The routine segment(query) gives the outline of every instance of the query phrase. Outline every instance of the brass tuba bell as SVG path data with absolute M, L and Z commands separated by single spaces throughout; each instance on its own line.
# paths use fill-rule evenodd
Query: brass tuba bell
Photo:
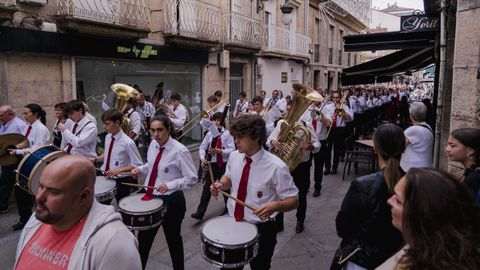
M 116 94 L 116 98 L 115 109 L 119 110 L 123 113 L 128 99 L 138 97 L 139 93 L 136 89 L 128 85 L 119 83 L 116 83 L 111 86 L 112 91 Z M 124 116 L 122 122 L 122 129 L 127 135 L 129 134 L 131 129 L 130 124 L 130 120 L 128 117 Z
M 311 137 L 308 129 L 298 122 L 301 117 L 310 105 L 314 102 L 322 101 L 323 99 L 319 93 L 313 89 L 300 83 L 296 83 L 292 85 L 297 94 L 294 100 L 294 103 L 286 118 L 286 119 L 281 120 L 276 124 L 280 126 L 280 132 L 277 139 L 282 144 L 280 150 L 271 149 L 273 153 L 285 162 L 289 169 L 291 171 L 295 169 L 299 163 L 304 153 L 303 143 L 310 141 Z

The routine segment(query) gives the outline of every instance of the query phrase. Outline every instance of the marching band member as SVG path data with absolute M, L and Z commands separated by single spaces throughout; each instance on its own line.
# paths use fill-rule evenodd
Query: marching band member
M 239 117 L 242 113 L 243 114 L 247 113 L 248 106 L 249 104 L 247 100 L 246 99 L 246 93 L 242 91 L 239 95 L 239 99 L 237 99 L 233 116 L 235 118 Z
M 128 98 L 126 104 L 125 103 L 124 113 L 130 120 L 130 131 L 128 135 L 136 144 L 138 144 L 138 140 L 142 125 L 141 117 L 139 113 L 136 110 L 137 104 L 135 99 L 133 98 Z
M 64 137 L 62 136 L 62 132 L 58 128 L 58 124 L 61 123 L 65 123 L 68 118 L 68 114 L 65 113 L 65 109 L 66 103 L 64 102 L 60 102 L 62 103 L 58 103 L 54 106 L 55 110 L 55 115 L 57 119 L 52 131 L 53 137 L 53 144 L 61 149 L 62 149 L 66 146 L 66 142 Z
M 254 207 L 254 212 L 230 199 L 227 202 L 229 215 L 233 217 L 238 221 L 244 220 L 257 226 L 259 235 L 259 244 L 258 255 L 249 263 L 252 270 L 269 269 L 276 242 L 277 232 L 274 219 L 277 212 L 283 212 L 290 211 L 296 208 L 298 203 L 298 191 L 293 182 L 287 166 L 283 161 L 262 147 L 266 140 L 266 129 L 264 120 L 256 115 L 244 115 L 233 121 L 230 127 L 230 132 L 235 138 L 237 150 L 230 154 L 225 173 L 219 181 L 211 185 L 210 189 L 213 196 L 217 198 L 219 189 L 231 189 L 231 194 L 240 200 Z M 262 101 L 260 97 L 257 101 Z
M 134 168 L 143 165 L 138 149 L 135 144 L 135 142 L 122 131 L 121 126 L 123 118 L 123 114 L 119 110 L 113 109 L 109 109 L 102 114 L 103 127 L 107 133 L 105 140 L 105 153 L 96 158 L 95 162 L 102 162 L 101 171 L 104 172 L 106 177 L 110 178 L 115 177 L 116 187 L 116 195 L 115 195 L 117 202 L 130 194 L 130 189 L 128 186 L 120 184 L 123 182 L 128 183 L 136 183 L 137 181 L 132 178 L 130 172 Z
M 152 103 L 149 102 L 145 100 L 145 96 L 143 93 L 139 93 L 139 94 L 136 98 L 137 105 L 135 109 L 140 115 L 143 125 L 146 131 L 147 129 L 147 117 L 153 117 L 155 114 L 155 108 Z
M 4 214 L 8 213 L 9 201 L 10 195 L 15 183 L 15 172 L 14 172 L 18 165 L 18 163 L 11 165 L 7 165 L 1 166 L 0 175 L 0 214 Z M 0 108 L 0 120 L 2 124 L 0 127 L 0 135 L 9 134 L 22 134 L 23 130 L 24 130 L 26 125 L 24 121 L 17 117 L 13 109 L 10 105 L 2 105 Z
M 270 98 L 266 97 L 266 92 L 265 90 L 261 90 L 259 95 L 262 99 L 263 101 L 263 105 L 265 108 L 268 104 L 270 100 Z
M 235 150 L 234 139 L 230 134 L 228 130 L 221 126 L 223 114 L 217 111 L 213 116 L 214 125 L 206 135 L 199 148 L 199 157 L 202 162 L 203 170 L 209 170 L 205 168 L 210 163 L 214 179 L 212 180 L 208 172 L 205 179 L 202 179 L 205 181 L 199 205 L 195 213 L 192 213 L 191 217 L 200 220 L 202 220 L 208 206 L 211 196 L 209 187 L 212 183 L 212 181 L 217 180 L 225 173 L 226 166 L 230 153 Z M 207 155 L 206 151 L 210 151 L 211 159 L 210 161 L 206 160 Z
M 85 116 L 85 110 L 82 101 L 78 100 L 72 100 L 67 103 L 65 109 L 73 123 L 73 125 L 67 129 L 66 123 L 60 123 L 56 126 L 62 131 L 62 138 L 64 136 L 67 144 L 64 151 L 70 154 L 78 154 L 90 157 L 96 157 L 97 129 L 96 125 Z
M 322 188 L 323 172 L 323 168 L 327 157 L 329 156 L 327 152 L 328 148 L 327 143 L 327 138 L 328 128 L 330 127 L 332 119 L 333 111 L 329 110 L 327 106 L 324 106 L 321 111 L 318 111 L 321 102 L 317 102 L 312 104 L 302 117 L 301 119 L 306 122 L 311 124 L 319 141 L 321 145 L 320 149 L 317 153 L 313 153 L 312 157 L 314 162 L 314 182 L 315 180 L 314 188 L 313 197 L 319 197 Z
M 46 113 L 40 105 L 32 103 L 25 106 L 22 114 L 28 124 L 22 133 L 27 140 L 17 145 L 16 144 L 17 149 L 10 149 L 9 152 L 12 155 L 24 155 L 31 152 L 34 148 L 45 145 L 47 144 L 50 138 L 50 133 L 48 129 L 45 125 L 46 121 Z M 19 230 L 23 228 L 30 217 L 32 213 L 33 202 L 34 198 L 31 194 L 16 184 L 14 191 L 17 203 L 18 213 L 20 217 L 19 222 L 12 226 L 13 230 Z
M 147 156 L 147 163 L 139 167 L 133 169 L 131 172 L 134 177 L 141 175 L 147 175 L 145 185 L 150 187 L 155 186 L 155 189 L 151 188 L 146 188 L 146 193 L 142 200 L 149 200 L 153 197 L 158 197 L 162 199 L 167 209 L 162 225 L 169 250 L 174 269 L 184 269 L 184 259 L 183 242 L 181 234 L 181 226 L 186 210 L 186 204 L 184 195 L 182 190 L 194 185 L 197 181 L 197 175 L 191 154 L 185 146 L 171 137 L 173 131 L 173 127 L 168 117 L 164 115 L 157 115 L 151 120 L 150 130 L 152 137 Z M 156 227 L 145 231 L 140 231 L 138 235 L 139 247 L 143 268 L 145 268 L 153 241 L 160 227 Z
M 217 105 L 221 102 L 220 101 L 217 96 L 213 95 L 208 97 L 207 100 L 208 105 L 211 111 L 209 113 L 208 119 L 211 121 L 213 121 L 213 115 L 218 112 L 223 113 L 225 106 L 219 106 Z M 201 119 L 199 123 L 201 127 L 205 130 L 204 135 L 206 135 L 209 126 L 208 123 Z
M 337 173 L 338 164 L 340 159 L 340 155 L 342 151 L 344 146 L 344 142 L 346 134 L 346 129 L 345 129 L 347 121 L 353 121 L 354 115 L 348 105 L 341 101 L 341 96 L 339 92 L 332 93 L 332 99 L 335 101 L 331 104 L 327 105 L 328 110 L 333 111 L 332 122 L 330 129 L 330 134 L 328 135 L 327 142 L 328 147 L 327 151 L 328 155 L 325 165 L 326 169 L 325 170 L 324 175 L 333 174 Z M 333 164 L 331 167 L 331 155 L 332 147 L 334 150 L 333 160 Z
M 300 146 L 305 150 L 302 157 L 300 157 L 300 162 L 296 168 L 290 172 L 295 185 L 298 189 L 298 201 L 299 203 L 296 215 L 297 219 L 296 230 L 295 228 L 296 233 L 301 233 L 304 229 L 304 223 L 307 205 L 306 195 L 310 185 L 310 170 L 311 164 L 310 159 L 310 155 L 319 151 L 321 146 L 316 136 L 316 133 L 310 122 L 298 121 L 298 123 L 306 127 L 310 134 L 311 140 Z M 281 125 L 277 125 L 268 138 L 266 144 L 270 149 L 275 148 L 277 151 L 282 149 L 282 145 L 278 137 L 281 129 Z M 293 102 L 290 102 L 287 106 L 287 111 L 291 110 Z M 281 231 L 283 228 L 283 220 L 278 223 Z M 280 215 L 282 219 L 284 215 Z
M 169 106 L 171 110 L 175 115 L 174 119 L 169 117 L 172 123 L 176 133 L 176 137 L 178 137 L 183 134 L 183 130 L 182 129 L 185 124 L 186 124 L 188 117 L 188 111 L 186 107 L 182 104 L 181 103 L 181 95 L 178 93 L 173 93 L 171 96 L 172 104 L 170 105 Z
M 252 101 L 255 110 L 257 114 L 261 116 L 265 121 L 266 125 L 267 135 L 268 135 L 273 131 L 274 127 L 274 117 L 271 110 L 267 110 L 267 108 L 263 106 L 264 103 L 262 98 L 259 96 L 255 96 Z

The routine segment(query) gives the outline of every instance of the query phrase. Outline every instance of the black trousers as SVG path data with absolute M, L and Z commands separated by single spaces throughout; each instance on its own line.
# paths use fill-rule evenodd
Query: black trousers
M 326 162 L 327 157 L 329 157 L 328 153 L 328 149 L 327 140 L 322 140 L 321 142 L 320 140 L 321 146 L 320 151 L 312 155 L 312 157 L 314 165 L 314 183 L 315 181 L 314 188 L 316 190 L 321 190 L 322 188 L 323 174 L 323 167 Z
M 305 219 L 306 210 L 307 206 L 307 198 L 306 194 L 310 185 L 310 169 L 311 163 L 307 161 L 308 162 L 301 162 L 291 173 L 294 182 L 299 191 L 299 204 L 297 210 L 296 216 L 298 221 L 303 222 Z
M 132 191 L 132 188 L 129 186 L 121 184 L 122 182 L 126 183 L 130 183 L 137 184 L 137 180 L 130 176 L 126 176 L 128 177 L 115 178 L 116 186 L 116 193 L 115 197 L 118 204 L 119 203 L 121 199 L 127 196 L 129 196 Z
M 327 143 L 328 147 L 327 146 L 328 155 L 326 159 L 325 166 L 325 168 L 329 170 L 331 168 L 336 170 L 338 167 L 340 156 L 343 151 L 344 153 L 345 143 L 346 128 L 344 127 L 338 127 L 336 128 L 332 128 L 329 135 L 327 139 Z M 334 152 L 333 157 L 333 166 L 331 162 L 331 157 L 332 147 Z
M 209 202 L 211 198 L 210 185 L 213 183 L 208 172 L 206 177 L 205 180 L 202 192 L 199 205 L 198 206 L 196 212 L 198 215 L 203 217 L 205 215 Z M 225 161 L 220 169 L 216 163 L 212 163 L 211 165 L 214 178 L 219 180 L 221 176 L 225 173 L 226 165 Z M 225 206 L 226 208 L 226 203 L 228 199 L 228 198 L 224 196 Z
M 184 195 L 182 191 L 177 191 L 169 195 L 156 196 L 162 199 L 167 208 L 167 211 L 164 219 L 162 225 L 169 250 L 173 266 L 173 269 L 178 270 L 184 269 L 184 257 L 183 240 L 181 234 L 181 226 L 186 210 L 186 204 Z M 143 269 L 145 269 L 149 255 L 150 250 L 156 235 L 160 227 L 157 227 L 152 229 L 138 232 L 139 250 Z
M 18 164 L 13 164 L 15 165 L 3 166 L 1 167 L 0 184 L 0 211 L 8 209 L 10 196 L 15 183 L 15 174 L 14 170 L 17 168 Z
M 277 232 L 276 228 L 275 221 L 266 221 L 268 222 L 261 223 L 256 225 L 258 230 L 259 236 L 259 245 L 258 254 L 250 263 L 250 268 L 253 270 L 265 270 L 270 269 L 271 265 L 271 261 L 277 241 L 276 238 Z M 236 269 L 243 269 L 243 267 L 233 268 Z
M 34 196 L 30 193 L 24 189 L 19 187 L 18 185 L 15 185 L 15 189 L 14 192 L 17 204 L 18 213 L 20 217 L 19 221 L 25 224 L 29 219 L 32 214 L 32 209 L 34 202 Z

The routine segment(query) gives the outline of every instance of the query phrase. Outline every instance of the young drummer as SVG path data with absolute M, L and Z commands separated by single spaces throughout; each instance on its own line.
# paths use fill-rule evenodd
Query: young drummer
M 103 113 L 102 117 L 103 127 L 107 133 L 105 140 L 105 153 L 98 157 L 96 161 L 103 162 L 101 169 L 105 174 L 106 177 L 115 179 L 116 183 L 116 199 L 118 203 L 124 197 L 129 195 L 131 188 L 128 186 L 121 184 L 122 182 L 129 183 L 136 183 L 130 173 L 130 171 L 134 168 L 142 165 L 143 163 L 134 141 L 122 131 L 121 127 L 123 115 L 119 110 L 113 109 L 109 109 Z
M 250 263 L 251 269 L 269 269 L 276 242 L 277 232 L 274 219 L 278 212 L 290 211 L 296 208 L 298 204 L 298 190 L 295 186 L 287 166 L 282 160 L 262 148 L 266 140 L 266 131 L 265 122 L 259 115 L 244 115 L 233 121 L 230 127 L 230 132 L 235 138 L 237 150 L 230 154 L 225 173 L 219 181 L 211 185 L 210 189 L 213 196 L 217 197 L 220 189 L 230 189 L 233 196 L 257 209 L 252 211 L 231 199 L 227 202 L 229 214 L 238 221 L 244 220 L 257 226 L 259 235 L 259 246 L 258 255 Z
M 214 180 L 218 180 L 225 172 L 226 165 L 230 154 L 235 150 L 234 139 L 230 134 L 229 131 L 222 127 L 221 124 L 223 113 L 218 112 L 213 115 L 214 126 L 213 129 L 208 132 L 202 142 L 199 149 L 199 155 L 202 162 L 203 170 L 207 170 L 207 174 L 204 180 L 205 181 L 199 205 L 196 212 L 191 215 L 192 218 L 201 220 L 206 212 L 211 196 L 209 187 L 212 183 L 212 180 L 210 176 L 208 166 L 211 166 L 213 176 Z M 211 156 L 211 160 L 207 162 L 207 151 L 209 151 Z

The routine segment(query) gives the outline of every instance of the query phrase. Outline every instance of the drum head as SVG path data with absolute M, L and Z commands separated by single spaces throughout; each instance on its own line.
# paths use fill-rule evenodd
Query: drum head
M 131 195 L 124 198 L 120 200 L 119 204 L 119 208 L 124 210 L 126 211 L 138 213 L 145 212 L 153 211 L 154 210 L 162 207 L 163 205 L 163 200 L 156 198 L 146 201 L 141 200 L 141 198 L 145 195 L 143 194 L 134 194 L 136 195 Z
M 97 176 L 96 179 L 94 189 L 94 193 L 97 194 L 102 194 L 110 191 L 115 188 L 116 184 L 117 183 L 113 180 L 110 180 L 108 179 L 104 176 Z
M 227 245 L 238 245 L 250 242 L 250 241 L 254 240 L 257 235 L 258 231 L 256 226 L 250 223 L 244 221 L 236 222 L 234 218 L 229 216 L 221 216 L 208 220 L 202 228 L 202 232 L 205 237 L 211 241 L 222 244 Z
M 39 187 L 39 180 L 42 173 L 46 166 L 53 161 L 63 156 L 68 155 L 64 152 L 60 151 L 55 151 L 41 158 L 35 166 L 30 174 L 28 187 L 30 191 L 33 195 L 35 195 Z

